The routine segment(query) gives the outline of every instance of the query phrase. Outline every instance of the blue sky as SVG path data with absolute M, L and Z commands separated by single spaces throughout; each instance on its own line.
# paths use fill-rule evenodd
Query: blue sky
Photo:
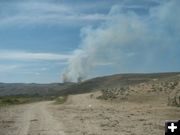
M 179 47 L 180 19 L 173 13 L 180 13 L 180 11 L 177 6 L 180 3 L 176 0 L 172 2 L 165 0 L 90 0 L 14 0 L 1 0 L 0 5 L 0 82 L 9 82 L 42 83 L 61 82 L 63 77 L 71 81 L 75 81 L 80 77 L 85 79 L 97 76 L 119 73 L 136 72 L 158 72 L 179 71 L 180 67 L 179 57 L 180 45 Z

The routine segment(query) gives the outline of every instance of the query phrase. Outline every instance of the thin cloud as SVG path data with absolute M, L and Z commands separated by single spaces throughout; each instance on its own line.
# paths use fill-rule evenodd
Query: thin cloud
M 71 2 L 64 2 L 46 1 L 48 0 L 41 1 L 37 1 L 33 0 L 29 1 L 19 1 L 15 0 L 14 2 L 1 2 L 1 7 L 0 5 L 1 10 L 0 17 L 1 17 L 0 26 L 4 26 L 19 25 L 21 26 L 35 24 L 45 24 L 72 25 L 85 25 L 95 23 L 98 21 L 103 21 L 111 19 L 106 13 L 108 13 L 106 11 L 109 11 L 110 7 L 116 3 L 122 7 L 126 10 L 145 9 L 149 9 L 149 8 L 151 4 L 149 3 L 158 3 L 159 0 L 153 0 L 145 2 L 140 0 L 135 3 L 134 5 L 134 1 L 130 0 L 123 1 L 123 0 L 118 1 L 114 2 L 113 1 L 99 2 L 79 2 L 79 4 Z M 93 12 L 95 11 L 103 11 L 105 12 Z
M 47 53 L 35 53 L 31 52 L 15 51 L 0 51 L 0 60 L 9 60 L 24 61 L 35 61 L 33 60 L 38 61 L 66 61 L 72 56 L 67 54 L 63 54 Z
M 81 24 L 83 23 L 82 21 L 92 21 L 105 20 L 109 18 L 105 14 L 89 13 L 84 13 L 80 11 L 78 11 L 66 5 L 56 4 L 57 3 L 43 2 L 37 2 L 33 1 L 31 2 L 25 2 L 21 3 L 17 2 L 13 3 L 7 3 L 5 4 L 9 6 L 5 8 L 2 5 L 2 11 L 0 14 L 1 19 L 0 26 L 4 26 L 21 24 L 25 25 L 30 24 L 61 24 L 68 25 L 70 22 L 74 24 L 77 22 L 78 25 L 81 21 Z

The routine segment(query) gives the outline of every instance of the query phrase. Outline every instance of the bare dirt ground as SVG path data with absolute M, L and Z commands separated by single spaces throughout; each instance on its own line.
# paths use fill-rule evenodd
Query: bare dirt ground
M 34 103 L 25 105 L 21 105 L 13 106 L 5 108 L 1 108 L 0 113 L 0 135 L 65 135 L 63 131 L 63 129 L 61 121 L 57 121 L 51 114 L 50 110 L 48 108 L 50 103 L 52 102 L 40 102 L 38 103 Z
M 55 105 L 51 102 L 43 102 L 35 103 L 24 105 L 13 106 L 0 109 L 0 135 L 152 135 L 150 134 L 159 135 L 164 135 L 164 124 L 165 120 L 172 119 L 180 119 L 180 108 L 176 107 L 168 107 L 164 101 L 164 99 L 158 98 L 147 97 L 141 100 L 142 97 L 137 97 L 137 99 L 116 102 L 106 101 L 95 99 L 101 93 L 97 92 L 96 93 L 92 93 L 75 95 L 69 96 L 68 101 L 61 105 Z M 138 102 L 133 102 L 136 100 Z M 146 101 L 148 102 L 141 102 Z
M 163 97 L 162 99 L 157 96 L 157 99 L 153 96 L 145 97 L 143 96 L 130 99 L 133 101 L 123 101 L 117 102 L 105 101 L 97 100 L 96 97 L 100 94 L 98 93 L 90 94 L 83 94 L 79 95 L 71 96 L 66 104 L 58 106 L 54 109 L 55 116 L 58 116 L 59 119 L 63 121 L 65 129 L 63 130 L 69 135 L 152 135 L 150 134 L 159 135 L 164 135 L 164 128 L 165 120 L 174 119 L 180 119 L 180 108 L 172 107 L 168 107 L 165 103 Z M 140 102 L 145 101 L 147 102 Z

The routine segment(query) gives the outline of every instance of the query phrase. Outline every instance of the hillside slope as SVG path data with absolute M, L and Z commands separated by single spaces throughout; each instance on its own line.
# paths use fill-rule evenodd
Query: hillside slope
M 29 84 L 19 83 L 0 83 L 0 96 L 18 95 L 29 95 L 33 96 L 31 95 L 40 96 L 51 96 L 55 95 L 61 91 L 61 90 L 65 89 L 73 84 L 74 83 L 60 83 L 44 84 L 37 84 L 33 83 Z
M 75 84 L 68 87 L 62 91 L 61 92 L 65 94 L 73 94 L 84 93 L 92 91 L 100 90 L 110 88 L 110 89 L 115 88 L 119 88 L 131 86 L 137 85 L 143 83 L 157 82 L 164 81 L 169 82 L 173 81 L 180 80 L 180 74 L 179 72 L 175 72 L 173 73 L 162 73 L 144 74 L 118 74 L 109 76 L 99 77 L 84 81 L 80 83 Z
M 132 89 L 137 92 L 146 90 L 155 89 L 158 91 L 158 89 L 162 89 L 159 87 L 167 88 L 169 84 L 167 83 L 178 82 L 180 79 L 180 73 L 176 72 L 177 73 L 164 73 L 144 74 L 119 74 L 101 77 L 99 77 L 87 80 L 80 83 L 62 83 L 42 84 L 37 84 L 31 83 L 33 84 L 28 84 L 4 83 L 0 83 L 0 96 L 13 95 L 35 95 L 44 96 L 63 95 L 74 94 L 85 93 L 93 91 L 104 91 L 108 89 L 108 90 L 113 91 L 122 91 L 119 89 L 129 89 L 128 94 L 132 93 Z

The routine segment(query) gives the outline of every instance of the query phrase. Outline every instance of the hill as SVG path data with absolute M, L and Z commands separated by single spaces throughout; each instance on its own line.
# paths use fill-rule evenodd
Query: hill
M 168 82 L 175 81 L 180 79 L 180 73 L 178 72 L 174 72 L 170 73 L 161 73 L 141 74 L 119 74 L 95 78 L 84 81 L 80 83 L 77 83 L 68 87 L 62 91 L 60 91 L 69 94 L 84 93 L 92 91 L 100 90 L 110 88 L 110 89 L 115 88 L 120 88 L 130 86 L 134 86 L 143 83 L 148 83 L 164 81 Z
M 20 84 L 12 83 L 0 83 L 0 96 L 16 95 L 45 96 L 54 96 L 74 94 L 86 93 L 94 91 L 102 91 L 102 98 L 108 100 L 106 99 L 116 100 L 129 99 L 129 101 L 141 101 L 139 102 L 148 101 L 148 99 L 154 100 L 152 99 L 156 98 L 168 100 L 170 101 L 165 101 L 172 105 L 179 105 L 179 97 L 180 89 L 180 72 L 174 72 L 172 73 L 164 73 L 142 74 L 119 74 L 101 77 L 94 78 L 92 79 L 86 80 L 80 83 L 63 83 L 41 84 L 28 84 L 18 83 Z M 160 95 L 159 97 L 156 95 Z
M 28 84 L 20 83 L 0 83 L 0 96 L 6 96 L 19 95 L 40 96 L 51 96 L 55 95 L 60 91 L 67 88 L 68 87 L 74 84 L 72 83 L 59 83 L 43 84 L 38 84 L 32 83 Z
M 150 102 L 152 101 L 159 102 L 160 99 L 162 102 L 172 106 L 180 106 L 180 73 L 156 73 L 152 74 L 121 74 L 102 77 L 100 77 L 88 80 L 81 83 L 75 84 L 62 91 L 61 90 L 61 94 L 75 94 L 86 93 L 96 91 L 101 91 L 102 95 L 98 98 L 113 101 L 121 102 L 122 100 L 130 102 Z

